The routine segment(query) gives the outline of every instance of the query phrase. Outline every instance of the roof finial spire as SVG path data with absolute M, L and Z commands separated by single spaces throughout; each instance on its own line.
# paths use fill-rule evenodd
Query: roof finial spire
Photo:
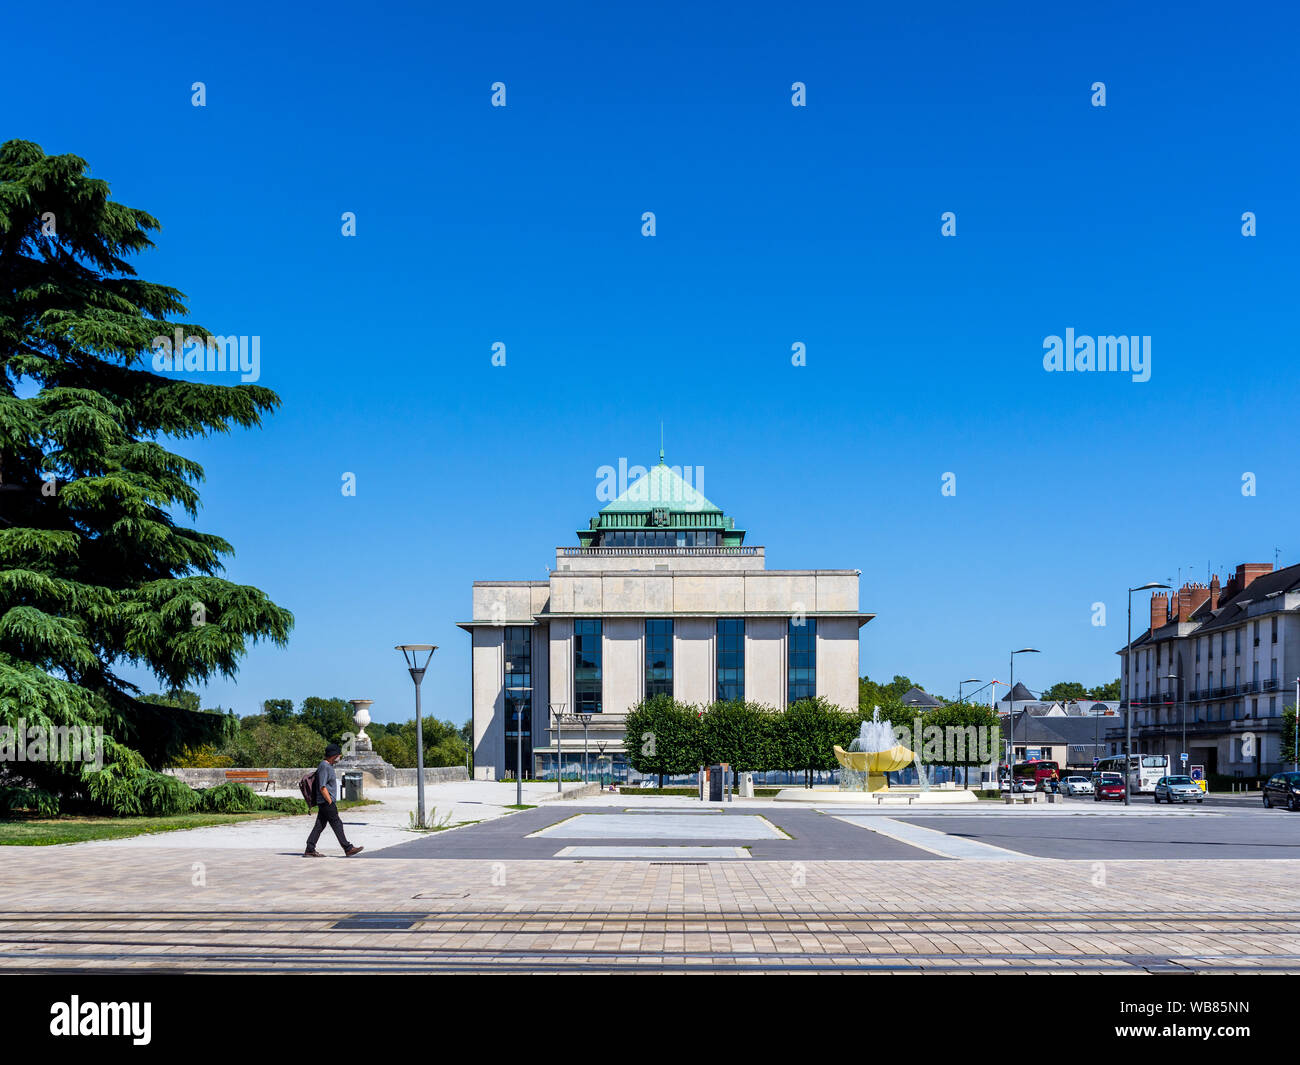
M 659 465 L 664 465 L 663 427 L 663 423 L 661 419 L 661 445 L 659 455 Z

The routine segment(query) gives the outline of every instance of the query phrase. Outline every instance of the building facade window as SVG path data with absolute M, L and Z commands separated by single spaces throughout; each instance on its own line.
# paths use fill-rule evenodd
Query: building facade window
M 645 697 L 649 698 L 659 695 L 673 696 L 673 619 L 647 619 L 645 623 Z
M 716 699 L 722 701 L 738 701 L 744 699 L 744 661 L 745 623 L 743 618 L 718 618 L 716 630 Z
M 715 530 L 651 530 L 613 530 L 603 533 L 600 546 L 620 548 L 636 547 L 715 547 L 720 545 L 719 532 Z
M 504 651 L 503 678 L 505 717 L 505 768 L 512 774 L 519 765 L 527 773 L 532 771 L 531 707 L 532 703 L 531 652 L 531 626 L 506 626 L 504 632 Z
M 602 622 L 598 619 L 579 619 L 574 622 L 574 713 L 602 713 Z
M 791 619 L 788 624 L 787 647 L 787 671 L 788 677 L 787 706 L 801 699 L 813 699 L 816 694 L 816 620 L 811 618 Z
M 1272 624 L 1272 643 L 1276 643 L 1278 638 L 1278 618 L 1274 616 L 1271 620 Z

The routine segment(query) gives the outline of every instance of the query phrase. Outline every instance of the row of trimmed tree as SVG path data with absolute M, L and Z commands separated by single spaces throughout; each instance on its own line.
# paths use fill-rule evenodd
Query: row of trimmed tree
M 808 783 L 814 771 L 837 768 L 833 746 L 849 749 L 863 722 L 872 718 L 872 707 L 849 711 L 820 698 L 800 700 L 781 710 L 750 702 L 723 701 L 704 707 L 689 705 L 662 694 L 643 701 L 630 711 L 625 722 L 628 764 L 642 774 L 658 776 L 661 787 L 665 776 L 691 774 L 702 766 L 727 762 L 735 772 L 804 771 Z M 911 734 L 919 722 L 926 734 L 932 730 L 983 729 L 983 750 L 1001 751 L 997 715 L 987 707 L 976 704 L 952 703 L 922 712 L 898 705 L 881 708 L 880 718 Z M 931 760 L 953 768 L 988 764 L 973 744 Z

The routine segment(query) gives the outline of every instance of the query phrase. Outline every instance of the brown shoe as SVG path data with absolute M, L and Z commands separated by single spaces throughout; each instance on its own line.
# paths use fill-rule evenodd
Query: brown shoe
M 359 853 L 364 850 L 364 847 L 358 846 L 352 846 L 345 851 L 345 857 L 351 857 Z
M 317 851 L 313 850 L 308 850 L 303 852 L 303 857 L 324 857 L 324 855 Z

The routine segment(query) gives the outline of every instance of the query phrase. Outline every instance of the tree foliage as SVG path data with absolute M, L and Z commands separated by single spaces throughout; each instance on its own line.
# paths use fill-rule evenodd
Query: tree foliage
M 625 722 L 626 746 L 629 765 L 640 774 L 658 776 L 661 788 L 664 776 L 690 773 L 702 766 L 700 708 L 680 703 L 666 695 L 657 695 L 641 702 L 628 713 Z
M 273 392 L 255 385 L 196 382 L 150 371 L 152 341 L 175 330 L 206 339 L 208 331 L 184 320 L 187 310 L 179 290 L 138 278 L 130 260 L 153 246 L 156 218 L 110 199 L 108 183 L 89 177 L 86 161 L 71 155 L 49 156 L 29 141 L 0 144 L 0 724 L 103 726 L 107 737 L 102 766 L 50 762 L 23 766 L 29 785 L 88 796 L 118 810 L 128 806 L 123 789 L 137 788 L 140 807 L 166 800 L 165 786 L 140 775 L 184 750 L 221 739 L 230 724 L 223 716 L 141 699 L 139 689 L 119 675 L 124 666 L 143 666 L 171 691 L 218 675 L 232 677 L 251 642 L 286 642 L 293 618 L 257 588 L 235 584 L 219 576 L 232 546 L 219 536 L 186 526 L 197 515 L 202 467 L 167 447 L 173 441 L 254 427 L 280 402 Z

